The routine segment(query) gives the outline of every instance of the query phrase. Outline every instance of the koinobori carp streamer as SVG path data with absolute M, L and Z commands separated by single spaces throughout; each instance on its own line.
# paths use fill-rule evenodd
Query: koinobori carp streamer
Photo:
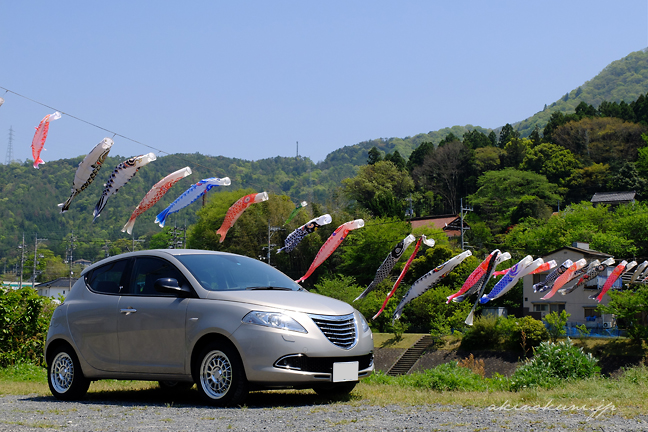
M 410 244 L 417 240 L 412 234 L 409 234 L 394 247 L 384 260 L 377 270 L 374 278 L 367 288 L 353 301 L 361 300 L 389 275 L 397 261 L 398 261 Z
M 375 320 L 384 310 L 388 302 L 393 295 L 396 291 L 401 282 L 405 275 L 411 263 L 415 257 L 418 251 L 422 241 L 422 238 L 420 238 L 415 245 L 414 251 L 406 263 L 399 276 L 392 289 L 388 294 L 385 299 L 379 311 L 374 315 L 372 319 Z
M 219 178 L 214 177 L 204 179 L 191 186 L 165 209 L 156 216 L 155 223 L 158 223 L 160 227 L 164 227 L 167 217 L 171 214 L 179 211 L 194 202 L 212 188 L 218 186 L 229 186 L 231 182 L 229 177 Z
M 61 118 L 61 113 L 57 111 L 55 113 L 46 115 L 41 121 L 37 127 L 32 142 L 32 155 L 34 160 L 33 165 L 34 168 L 38 169 L 40 164 L 46 163 L 41 159 L 40 154 L 44 150 L 44 145 L 48 135 L 50 122 Z
M 398 320 L 400 317 L 405 306 L 410 302 L 423 294 L 437 284 L 468 257 L 472 255 L 471 251 L 467 250 L 443 263 L 416 280 L 411 286 L 395 310 L 393 316 L 393 320 Z
M 233 204 L 228 210 L 221 227 L 215 232 L 221 236 L 219 241 L 221 244 L 224 240 L 228 231 L 240 216 L 251 204 L 258 203 L 268 200 L 268 196 L 267 192 L 263 192 L 259 193 L 254 193 L 242 197 Z
M 104 186 L 103 192 L 95 207 L 93 214 L 93 221 L 95 221 L 105 207 L 110 196 L 118 192 L 119 189 L 132 179 L 139 169 L 151 162 L 156 160 L 156 157 L 154 153 L 149 153 L 147 154 L 130 158 L 117 165 L 111 174 L 107 182 Z
M 313 233 L 320 227 L 331 223 L 332 219 L 329 214 L 325 214 L 311 220 L 305 224 L 296 229 L 290 234 L 286 238 L 284 242 L 284 247 L 278 250 L 277 253 L 286 252 L 290 252 L 295 249 L 298 244 L 309 234 Z
M 295 281 L 298 283 L 305 281 L 337 248 L 344 240 L 350 231 L 364 227 L 364 220 L 360 219 L 347 222 L 339 226 L 329 237 L 319 250 L 314 260 L 311 264 L 305 275 Z
M 157 203 L 171 187 L 183 178 L 193 173 L 189 167 L 185 167 L 166 176 L 153 186 L 142 199 L 131 215 L 129 219 L 122 229 L 122 232 L 126 231 L 128 234 L 132 234 L 132 231 L 136 218 Z
M 114 143 L 112 139 L 108 138 L 104 138 L 101 142 L 94 147 L 78 165 L 73 182 L 70 197 L 63 203 L 57 204 L 61 209 L 61 213 L 65 212 L 69 209 L 71 202 L 76 196 L 90 185 L 94 180 L 99 171 L 102 167 L 109 152 Z

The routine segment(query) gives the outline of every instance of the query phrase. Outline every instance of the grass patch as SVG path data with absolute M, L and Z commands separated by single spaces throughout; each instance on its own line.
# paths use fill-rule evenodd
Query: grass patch
M 389 333 L 373 333 L 374 347 L 379 348 L 400 348 L 405 349 L 409 348 L 417 342 L 421 337 L 427 334 L 421 334 L 407 333 L 403 334 L 401 339 L 397 341 L 393 334 Z
M 586 352 L 598 356 L 613 356 L 617 355 L 626 356 L 635 356 L 648 357 L 648 344 L 645 342 L 639 343 L 635 342 L 628 338 L 618 338 L 605 340 L 601 338 L 585 337 L 581 338 L 575 338 L 571 339 L 574 345 L 582 348 Z
M 590 409 L 610 403 L 615 407 L 615 412 L 629 418 L 648 413 L 648 366 L 639 366 L 625 369 L 617 378 L 598 377 L 576 380 L 565 380 L 552 389 L 528 388 L 515 392 L 509 391 L 505 377 L 484 378 L 464 367 L 450 363 L 443 368 L 399 377 L 389 377 L 379 374 L 361 381 L 350 395 L 333 401 L 319 396 L 311 390 L 291 390 L 252 392 L 246 404 L 249 407 L 280 407 L 312 405 L 313 412 L 319 410 L 318 405 L 334 403 L 341 403 L 353 406 L 376 405 L 380 406 L 397 405 L 405 406 L 433 404 L 483 408 L 501 406 L 506 403 L 511 406 L 534 405 L 544 406 L 548 404 L 586 407 Z M 169 394 L 158 391 L 157 382 L 103 380 L 92 383 L 87 399 L 93 401 L 114 400 L 135 402 L 134 410 L 149 405 L 170 403 Z M 45 369 L 25 364 L 0 369 L 0 394 L 51 396 L 46 379 Z M 172 395 L 174 404 L 201 404 L 197 390 L 191 390 L 181 395 Z M 202 420 L 214 420 L 211 416 Z

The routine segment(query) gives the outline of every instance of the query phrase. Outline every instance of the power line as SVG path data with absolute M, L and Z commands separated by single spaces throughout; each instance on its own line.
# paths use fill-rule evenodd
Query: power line
M 215 172 L 210 168 L 202 165 L 193 161 L 191 161 L 182 157 L 144 143 L 93 123 L 59 109 L 53 107 L 13 91 L 4 87 L 0 86 L 0 88 L 15 95 L 52 110 L 60 112 L 62 114 L 89 125 L 114 135 L 113 138 L 117 136 L 156 151 L 160 153 L 175 157 L 188 163 L 192 163 L 194 166 L 198 166 L 210 172 Z

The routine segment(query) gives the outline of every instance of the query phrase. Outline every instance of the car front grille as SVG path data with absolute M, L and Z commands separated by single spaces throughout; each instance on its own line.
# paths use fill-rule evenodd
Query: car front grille
M 328 340 L 337 346 L 346 349 L 351 349 L 357 344 L 357 332 L 354 314 L 353 313 L 343 316 L 313 315 L 309 315 Z

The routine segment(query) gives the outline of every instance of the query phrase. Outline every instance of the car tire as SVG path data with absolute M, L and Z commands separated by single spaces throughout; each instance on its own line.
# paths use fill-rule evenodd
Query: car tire
M 80 399 L 86 394 L 91 381 L 85 378 L 82 371 L 77 357 L 73 349 L 67 345 L 61 345 L 56 348 L 51 356 L 51 360 L 48 364 L 48 383 L 50 390 L 56 399 L 68 401 Z
M 318 395 L 329 398 L 334 398 L 346 396 L 355 388 L 357 382 L 343 382 L 345 383 L 333 384 L 327 385 L 314 387 L 313 389 Z
M 248 395 L 248 385 L 241 359 L 236 350 L 228 344 L 220 342 L 212 342 L 203 348 L 193 368 L 196 386 L 202 398 L 207 404 L 215 406 L 233 406 L 240 405 Z
M 158 381 L 159 388 L 163 391 L 169 393 L 186 391 L 190 389 L 194 384 L 193 382 L 175 381 L 170 381 L 166 380 L 164 381 Z

